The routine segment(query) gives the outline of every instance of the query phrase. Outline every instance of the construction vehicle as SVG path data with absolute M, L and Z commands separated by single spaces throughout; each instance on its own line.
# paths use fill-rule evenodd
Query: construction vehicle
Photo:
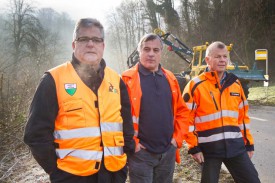
M 204 61 L 205 56 L 205 52 L 209 44 L 207 41 L 204 45 L 194 46 L 192 50 L 188 47 L 174 35 L 170 33 L 166 33 L 160 29 L 155 29 L 154 31 L 161 39 L 165 45 L 167 45 L 168 50 L 173 52 L 177 54 L 180 58 L 189 64 L 189 65 L 185 70 L 180 73 L 174 73 L 179 83 L 182 92 L 185 86 L 189 80 L 200 74 L 204 71 L 207 66 L 205 60 Z M 236 75 L 239 79 L 242 85 L 246 97 L 248 97 L 249 91 L 248 85 L 250 81 L 266 81 L 265 76 L 264 78 L 263 70 L 257 70 L 257 66 L 255 61 L 252 69 L 248 69 L 250 68 L 244 64 L 240 65 L 236 62 L 232 62 L 230 59 L 230 53 L 229 55 L 229 63 L 227 67 L 227 71 L 232 73 Z M 130 68 L 136 64 L 139 60 L 139 55 L 137 49 L 128 57 L 127 64 L 129 68 Z M 228 51 L 231 52 L 233 49 L 233 43 L 227 46 Z

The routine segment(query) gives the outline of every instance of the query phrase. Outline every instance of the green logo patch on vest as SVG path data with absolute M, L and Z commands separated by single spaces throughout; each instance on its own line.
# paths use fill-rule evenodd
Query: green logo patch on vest
M 76 83 L 66 83 L 65 85 L 65 89 L 68 94 L 72 96 L 75 94 L 77 87 Z

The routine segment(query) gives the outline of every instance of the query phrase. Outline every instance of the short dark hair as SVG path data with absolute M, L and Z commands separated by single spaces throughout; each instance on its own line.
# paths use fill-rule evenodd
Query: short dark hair
M 82 27 L 88 28 L 91 27 L 95 27 L 99 28 L 102 35 L 102 38 L 104 38 L 104 28 L 102 24 L 96 19 L 92 18 L 83 18 L 81 19 L 80 19 L 76 22 L 73 34 L 73 40 L 76 40 L 78 36 L 79 32 L 79 29 Z
M 149 41 L 158 39 L 160 41 L 161 45 L 161 49 L 163 49 L 163 43 L 161 39 L 158 35 L 153 33 L 149 33 L 149 34 L 144 35 L 141 39 L 138 44 L 137 50 L 139 53 L 142 48 L 143 44 L 143 43 Z

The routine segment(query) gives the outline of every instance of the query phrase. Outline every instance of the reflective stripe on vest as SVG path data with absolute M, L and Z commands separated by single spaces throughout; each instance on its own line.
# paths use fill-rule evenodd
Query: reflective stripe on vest
M 189 132 L 193 132 L 195 129 L 195 127 L 193 126 L 189 126 Z
M 240 124 L 242 125 L 239 125 L 240 130 L 244 130 L 244 124 Z M 250 129 L 250 124 L 245 124 L 246 131 L 248 129 Z
M 132 117 L 132 118 L 134 126 L 134 136 L 137 137 L 138 136 L 138 132 L 137 128 L 139 127 L 137 127 L 139 124 L 139 117 L 133 116 Z
M 195 84 L 201 81 L 202 80 L 198 77 L 194 78 L 193 80 Z
M 196 108 L 197 106 L 195 102 L 189 103 L 191 102 L 187 103 L 186 104 L 189 110 L 197 109 Z
M 206 137 L 198 137 L 199 144 L 200 143 L 205 143 L 217 141 L 224 139 L 231 139 L 242 138 L 242 133 L 240 132 L 223 132 L 225 133 L 221 133 L 213 135 Z
M 239 109 L 241 109 L 245 106 L 248 106 L 248 102 L 249 101 L 245 100 L 239 104 Z
M 136 130 L 134 130 L 134 136 L 137 137 L 138 135 L 138 131 Z
M 58 130 L 54 131 L 54 135 L 55 139 L 70 139 L 74 138 L 91 137 L 95 137 L 100 136 L 100 131 L 99 127 L 91 127 L 87 128 L 83 128 L 67 130 Z
M 134 123 L 139 124 L 139 118 L 135 116 L 132 116 L 133 122 Z
M 122 123 L 114 122 L 101 122 L 100 127 L 101 125 L 101 130 L 102 132 L 106 132 L 121 131 L 121 133 L 123 129 L 122 127 Z
M 123 155 L 124 151 L 123 153 L 123 148 L 121 147 L 104 147 L 104 156 L 114 156 L 112 155 L 118 156 Z
M 222 117 L 227 117 L 238 118 L 239 113 L 235 111 L 227 110 L 222 110 L 221 112 L 217 112 L 209 115 L 201 116 L 195 118 L 195 123 L 202 123 L 211 121 L 219 119 Z
M 56 149 L 57 158 L 58 157 L 62 159 L 67 156 L 71 156 L 87 160 L 95 160 L 100 161 L 102 157 L 103 154 L 102 151 L 85 150 L 73 149 Z

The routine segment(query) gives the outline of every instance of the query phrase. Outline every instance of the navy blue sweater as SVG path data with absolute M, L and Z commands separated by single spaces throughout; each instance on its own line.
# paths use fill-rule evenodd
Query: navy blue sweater
M 139 71 L 140 79 L 142 94 L 140 111 L 139 122 L 139 130 L 138 137 L 142 145 L 146 147 L 146 150 L 152 153 L 157 153 L 157 154 L 166 152 L 169 148 L 171 144 L 171 141 L 174 129 L 173 128 L 173 118 L 172 99 L 172 95 L 169 83 L 165 76 L 160 68 L 157 72 L 152 72 L 143 67 L 140 63 L 139 65 Z

